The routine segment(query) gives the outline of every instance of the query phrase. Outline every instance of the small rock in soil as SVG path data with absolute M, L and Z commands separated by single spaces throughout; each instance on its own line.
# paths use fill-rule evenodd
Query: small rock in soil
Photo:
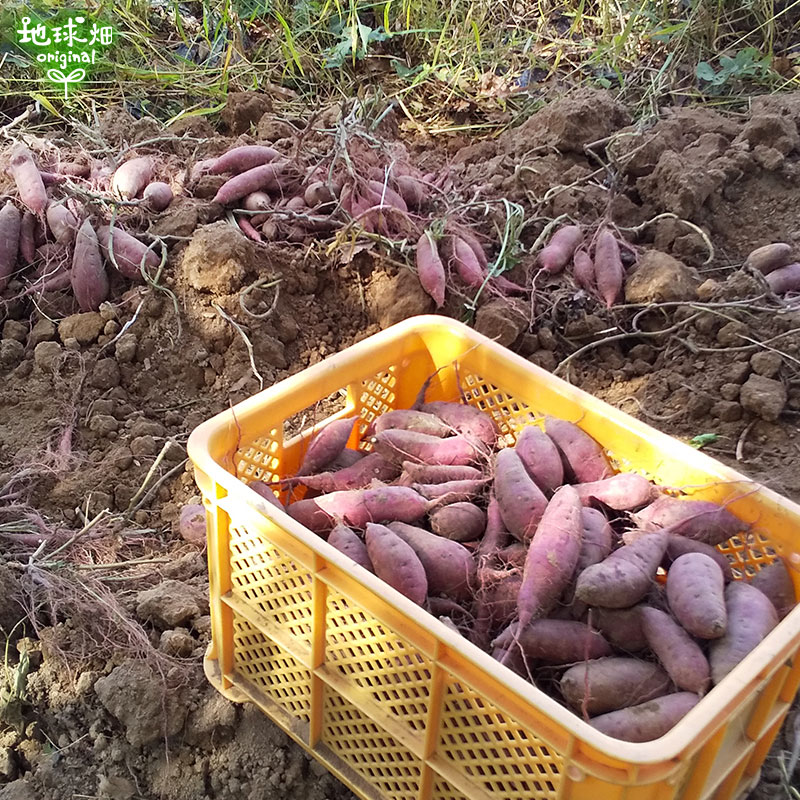
M 264 114 L 272 111 L 272 102 L 268 95 L 255 92 L 228 92 L 225 108 L 221 111 L 221 117 L 229 132 L 233 135 L 237 135 L 249 132 L 251 127 L 257 125 Z
M 198 601 L 198 592 L 192 587 L 177 580 L 167 580 L 152 588 L 141 592 L 137 596 L 136 612 L 140 619 L 152 622 L 162 629 L 174 628 L 189 623 L 201 614 L 202 610 Z
M 86 312 L 65 317 L 58 325 L 58 333 L 63 343 L 67 339 L 76 339 L 78 343 L 85 346 L 94 342 L 102 332 L 105 322 L 100 313 L 96 312 Z
M 134 746 L 143 746 L 177 734 L 182 728 L 188 712 L 181 692 L 165 689 L 163 677 L 155 673 L 143 660 L 126 660 L 105 677 L 99 678 L 95 684 L 95 691 L 108 712 L 124 726 L 128 742 Z
M 740 397 L 741 405 L 747 410 L 768 421 L 776 421 L 785 407 L 787 400 L 787 392 L 785 386 L 779 381 L 764 377 L 760 375 L 751 375 L 741 388 Z
M 28 337 L 28 346 L 34 348 L 41 342 L 53 340 L 56 334 L 56 325 L 48 319 L 40 319 L 33 327 Z
M 736 400 L 739 396 L 741 387 L 734 383 L 724 383 L 720 389 L 720 395 L 725 400 L 731 401 Z
M 475 329 L 479 332 L 503 346 L 509 346 L 528 326 L 528 320 L 520 308 L 515 306 L 512 301 L 502 298 L 494 298 L 479 308 L 476 316 Z
M 115 345 L 115 352 L 116 360 L 120 363 L 130 363 L 135 360 L 138 341 L 138 337 L 132 333 L 124 333 L 117 341 Z
M 750 359 L 750 365 L 756 374 L 769 378 L 774 378 L 778 373 L 782 365 L 783 360 L 780 354 L 768 351 L 755 353 Z
M 60 344 L 56 342 L 46 341 L 38 344 L 34 350 L 34 360 L 37 366 L 44 371 L 53 371 L 57 366 L 60 361 L 62 354 L 62 348 Z
M 635 271 L 625 282 L 625 300 L 630 303 L 665 302 L 696 299 L 698 281 L 692 270 L 680 261 L 665 253 L 655 250 L 649 250 L 643 254 Z
M 750 367 L 747 361 L 741 362 L 732 362 L 726 366 L 726 372 L 725 376 L 730 382 L 740 384 L 744 383 L 750 373 Z
M 131 441 L 130 446 L 131 451 L 136 458 L 142 457 L 153 456 L 158 453 L 159 448 L 154 438 L 149 436 L 141 436 L 136 438 Z
M 27 780 L 19 779 L 8 784 L 0 790 L 0 800 L 40 800 L 40 797 Z
M 16 320 L 9 319 L 3 324 L 2 339 L 5 340 L 14 340 L 24 344 L 28 336 L 28 327 L 27 325 Z
M 394 277 L 380 271 L 375 271 L 369 286 L 365 293 L 365 298 L 368 314 L 381 328 L 385 328 L 412 316 L 430 313 L 434 307 L 434 302 L 423 290 L 417 277 L 410 270 L 400 270 Z
M 111 358 L 103 358 L 96 362 L 90 377 L 90 384 L 96 388 L 103 390 L 110 389 L 119 385 L 121 377 L 119 367 L 115 359 Z
M 11 369 L 21 362 L 24 357 L 25 353 L 24 345 L 20 342 L 14 339 L 3 339 L 0 343 L 0 367 L 7 369 Z
M 732 321 L 723 326 L 717 333 L 716 339 L 719 344 L 726 347 L 731 347 L 740 346 L 747 343 L 740 336 L 747 335 L 747 328 L 742 322 Z
M 711 409 L 711 414 L 722 421 L 727 422 L 735 421 L 741 418 L 742 414 L 742 408 L 738 403 L 726 400 L 721 400 L 714 404 Z
M 185 658 L 190 657 L 198 643 L 185 629 L 177 628 L 175 629 L 165 630 L 161 635 L 159 643 L 159 649 L 169 655 L 181 658 Z

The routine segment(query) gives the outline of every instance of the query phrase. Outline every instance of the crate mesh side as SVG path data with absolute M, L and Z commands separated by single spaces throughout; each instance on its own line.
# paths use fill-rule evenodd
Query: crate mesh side
M 274 546 L 257 531 L 251 533 L 244 526 L 232 525 L 230 530 L 231 580 L 234 593 L 246 599 L 252 607 L 306 644 L 310 644 L 312 616 L 311 574 Z
M 555 800 L 559 789 L 562 760 L 540 740 L 486 700 L 477 692 L 464 683 L 454 679 L 448 682 L 443 707 L 439 751 L 451 761 L 452 765 L 482 787 L 489 794 L 509 800 Z
M 322 739 L 326 745 L 368 782 L 391 800 L 417 800 L 422 762 L 375 723 L 364 715 L 354 706 L 330 688 L 326 687 L 323 714 L 323 726 Z
M 731 563 L 734 577 L 747 579 L 753 577 L 759 570 L 773 562 L 783 550 L 764 535 L 758 532 L 751 533 L 735 536 L 718 545 L 717 549 L 725 555 Z
M 533 422 L 537 415 L 535 411 L 526 403 L 519 401 L 505 393 L 493 384 L 474 373 L 460 372 L 461 387 L 469 404 L 491 415 L 498 424 L 502 436 L 508 444 L 513 444 L 519 432 L 523 428 Z
M 234 614 L 234 668 L 237 673 L 294 716 L 308 723 L 310 714 L 311 672 L 298 662 L 246 620 Z
M 258 480 L 269 482 L 278 475 L 279 461 L 277 455 L 279 453 L 283 436 L 282 431 L 278 429 L 272 429 L 263 436 L 255 440 L 235 453 L 236 473 L 240 480 L 247 482 L 251 480 Z
M 382 710 L 390 712 L 417 733 L 425 730 L 429 706 L 429 688 L 431 677 L 431 664 L 428 659 L 352 602 L 337 594 L 328 596 L 326 656 L 326 663 L 358 687 L 369 691 Z
M 434 780 L 432 795 L 432 800 L 471 800 L 457 790 L 447 781 L 443 778 L 437 776 Z
M 361 383 L 361 390 L 358 400 L 360 409 L 359 434 L 361 438 L 369 426 L 376 418 L 386 412 L 395 408 L 396 396 L 394 389 L 397 383 L 397 370 L 396 366 L 390 366 L 387 370 Z M 362 442 L 362 449 L 370 449 L 367 442 Z

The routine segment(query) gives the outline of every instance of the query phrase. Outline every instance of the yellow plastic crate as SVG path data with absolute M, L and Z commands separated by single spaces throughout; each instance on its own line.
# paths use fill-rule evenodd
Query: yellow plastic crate
M 753 533 L 722 546 L 740 577 L 752 573 L 781 553 L 786 557 L 797 590 L 800 584 L 800 507 L 714 460 L 560 380 L 457 322 L 439 316 L 410 318 L 262 392 L 196 428 L 189 440 L 189 452 L 207 511 L 212 639 L 205 662 L 208 680 L 229 699 L 252 701 L 361 798 L 393 800 L 724 800 L 741 796 L 752 786 L 800 684 L 800 608 L 796 609 L 670 732 L 655 742 L 630 744 L 606 737 L 271 505 L 245 486 L 250 478 L 270 480 L 294 473 L 313 428 L 288 439 L 286 422 L 302 413 L 320 424 L 319 403 L 337 393 L 347 398 L 335 416 L 360 416 L 350 446 L 378 413 L 411 405 L 422 382 L 442 366 L 427 399 L 457 399 L 459 380 L 469 402 L 493 415 L 510 444 L 522 427 L 549 413 L 575 422 L 604 445 L 619 468 L 638 470 L 665 486 L 682 487 L 693 497 L 730 502 L 730 509 L 753 526 Z

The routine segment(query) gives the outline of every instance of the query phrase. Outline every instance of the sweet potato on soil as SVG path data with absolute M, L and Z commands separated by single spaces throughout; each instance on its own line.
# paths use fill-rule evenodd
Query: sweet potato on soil
M 636 742 L 645 742 L 660 738 L 679 722 L 701 699 L 698 695 L 686 691 L 663 696 L 645 703 L 604 714 L 593 719 L 590 724 L 600 732 L 623 741 Z
M 710 667 L 707 659 L 697 642 L 668 614 L 658 609 L 643 605 L 640 609 L 641 625 L 648 645 L 677 687 L 686 691 L 702 695 L 707 690 L 710 680 Z
M 22 216 L 19 234 L 19 256 L 25 265 L 31 265 L 34 261 L 36 257 L 36 234 L 37 218 L 31 211 L 26 209 Z M 0 211 L 0 218 L 2 215 L 2 211 Z
M 104 268 L 97 236 L 88 218 L 77 232 L 72 262 L 71 279 L 72 289 L 81 311 L 97 311 L 102 303 L 107 299 L 109 291 L 109 280 Z
M 274 192 L 278 192 L 289 187 L 294 179 L 290 176 L 285 162 L 272 162 L 254 167 L 234 176 L 223 184 L 217 192 L 212 202 L 224 205 L 229 205 L 254 192 L 262 190 Z
M 10 154 L 8 170 L 15 181 L 21 202 L 33 213 L 39 216 L 43 214 L 48 204 L 48 200 L 43 180 L 30 151 L 26 146 L 20 143 L 13 146 Z
M 271 147 L 260 145 L 245 145 L 233 148 L 222 155 L 208 165 L 208 172 L 219 175 L 227 173 L 240 174 L 259 166 L 267 164 L 280 157 L 280 153 Z
M 555 274 L 561 272 L 571 260 L 576 249 L 582 242 L 583 234 L 579 225 L 568 225 L 560 228 L 553 234 L 548 243 L 538 254 L 538 265 L 549 272 Z
M 796 292 L 800 291 L 800 263 L 793 263 L 780 268 L 770 273 L 766 276 L 766 280 L 771 290 L 776 294 L 783 294 L 789 292 Z
M 588 292 L 594 293 L 597 292 L 594 263 L 591 257 L 587 251 L 583 249 L 578 249 L 573 256 L 573 275 L 578 286 Z
M 594 255 L 594 272 L 597 289 L 608 309 L 612 307 L 620 293 L 624 280 L 624 269 L 621 258 L 620 248 L 616 238 L 610 230 L 604 229 L 599 232 L 596 241 Z
M 412 547 L 393 531 L 383 525 L 367 523 L 365 539 L 368 555 L 376 575 L 394 588 L 419 605 L 423 605 L 428 593 L 428 583 L 424 567 Z
M 752 251 L 744 262 L 744 266 L 758 271 L 765 275 L 769 274 L 775 270 L 790 264 L 792 260 L 792 246 L 786 243 L 771 243 L 758 248 Z
M 109 264 L 113 267 L 115 262 L 121 274 L 132 280 L 142 280 L 142 263 L 149 270 L 154 270 L 159 267 L 161 260 L 157 253 L 135 237 L 115 225 L 113 230 L 108 226 L 100 226 L 97 231 L 97 237 L 102 253 Z M 114 259 L 110 258 L 112 248 Z
M 78 221 L 72 212 L 64 205 L 60 204 L 50 203 L 47 208 L 46 213 L 47 223 L 53 236 L 58 243 L 63 244 L 70 244 L 74 239 L 79 225 Z
M 625 545 L 612 553 L 603 561 L 588 567 L 578 577 L 575 594 L 576 598 L 590 605 L 612 608 L 627 608 L 640 601 L 647 593 L 658 569 L 666 548 L 667 534 L 663 532 L 655 532 L 639 538 L 631 544 Z
M 425 231 L 420 237 L 417 243 L 415 259 L 418 276 L 421 286 L 433 299 L 438 309 L 444 305 L 446 285 L 446 279 L 444 267 L 433 238 L 429 232 Z
M 0 291 L 4 290 L 8 284 L 16 266 L 20 240 L 21 214 L 9 199 L 0 211 Z
M 710 501 L 679 498 L 663 495 L 636 514 L 637 523 L 644 528 L 664 528 L 670 532 L 701 541 L 711 545 L 716 545 L 737 534 L 748 530 L 749 526 L 724 507 Z
M 792 609 L 796 603 L 796 597 L 793 582 L 783 560 L 779 557 L 776 561 L 760 569 L 749 583 L 758 589 L 768 597 L 777 611 L 779 619 L 783 619 Z
M 586 483 L 600 480 L 612 476 L 612 469 L 602 448 L 594 439 L 573 423 L 547 415 L 545 419 L 545 431 L 557 446 L 577 483 Z
M 125 162 L 116 169 L 113 176 L 111 187 L 114 194 L 126 200 L 134 199 L 140 195 L 143 190 L 153 179 L 153 160 L 149 157 L 145 156 L 131 159 Z
M 579 712 L 584 711 L 591 716 L 637 705 L 668 693 L 670 689 L 670 679 L 666 672 L 655 664 L 632 658 L 611 656 L 576 664 L 568 669 L 561 678 L 560 689 L 569 706 Z
M 143 194 L 143 199 L 147 201 L 151 208 L 158 212 L 165 210 L 171 203 L 174 198 L 170 185 L 164 182 L 151 182 L 145 188 Z
M 459 237 L 451 237 L 449 244 L 450 254 L 449 263 L 454 268 L 459 277 L 468 287 L 475 288 L 480 287 L 486 279 L 486 273 L 469 244 Z
M 527 659 L 550 665 L 562 665 L 589 659 L 596 659 L 611 655 L 612 649 L 601 633 L 593 630 L 584 623 L 566 620 L 540 619 L 533 622 L 517 633 L 514 626 L 507 627 L 492 643 L 493 648 L 512 649 L 516 641 Z
M 767 636 L 778 623 L 777 613 L 772 603 L 767 596 L 753 585 L 740 581 L 733 581 L 727 585 L 725 592 L 727 615 L 727 626 L 723 636 L 710 643 L 709 659 L 713 684 L 718 684 Z

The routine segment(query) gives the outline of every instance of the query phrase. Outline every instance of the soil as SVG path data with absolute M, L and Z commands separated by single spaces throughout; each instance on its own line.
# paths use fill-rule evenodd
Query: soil
M 206 684 L 200 663 L 210 636 L 203 544 L 182 539 L 177 524 L 180 509 L 200 500 L 184 445 L 192 428 L 215 413 L 401 319 L 434 310 L 400 247 L 389 255 L 374 245 L 327 247 L 330 239 L 302 236 L 296 242 L 255 243 L 245 238 L 207 198 L 219 188 L 212 175 L 193 182 L 186 165 L 237 144 L 259 142 L 312 159 L 332 144 L 317 128 L 336 123 L 338 109 L 324 110 L 311 131 L 272 112 L 271 104 L 243 93 L 231 96 L 219 135 L 206 123 L 178 131 L 202 142 L 173 141 L 148 147 L 183 195 L 162 215 L 126 211 L 125 225 L 162 236 L 170 248 L 159 288 L 113 281 L 111 299 L 96 312 L 79 313 L 69 292 L 48 293 L 35 304 L 18 297 L 22 284 L 15 279 L 6 290 L 0 351 L 0 535 L 2 541 L 0 624 L 12 642 L 6 668 L 22 678 L 18 695 L 3 693 L 0 744 L 0 798 L 264 798 L 345 799 L 351 794 L 252 707 L 231 704 Z M 800 377 L 800 311 L 764 293 L 764 283 L 741 266 L 751 249 L 783 240 L 800 252 L 800 94 L 754 98 L 748 114 L 727 115 L 700 108 L 663 109 L 657 122 L 644 128 L 607 92 L 583 90 L 552 102 L 520 126 L 493 139 L 469 141 L 455 136 L 431 141 L 389 115 L 376 134 L 426 172 L 436 172 L 444 189 L 431 197 L 433 211 L 474 203 L 463 219 L 496 254 L 506 219 L 502 198 L 524 208 L 523 248 L 509 278 L 525 284 L 536 272 L 530 249 L 549 220 L 566 213 L 593 230 L 602 220 L 613 224 L 637 252 L 640 264 L 628 277 L 625 303 L 608 309 L 564 275 L 536 275 L 535 303 L 486 293 L 472 322 L 524 357 L 682 440 L 713 432 L 705 451 L 793 500 L 800 500 Z M 105 113 L 98 132 L 112 149 L 161 134 L 158 124 L 115 110 Z M 781 780 L 778 752 L 792 748 L 792 727 L 787 727 L 766 763 L 756 797 L 775 797 Z M 451 277 L 444 313 L 461 319 L 472 292 Z M 65 543 L 60 559 L 44 563 L 34 554 L 42 537 L 48 553 Z M 631 327 L 635 315 L 649 302 L 657 304 L 635 318 L 639 335 L 612 338 Z

